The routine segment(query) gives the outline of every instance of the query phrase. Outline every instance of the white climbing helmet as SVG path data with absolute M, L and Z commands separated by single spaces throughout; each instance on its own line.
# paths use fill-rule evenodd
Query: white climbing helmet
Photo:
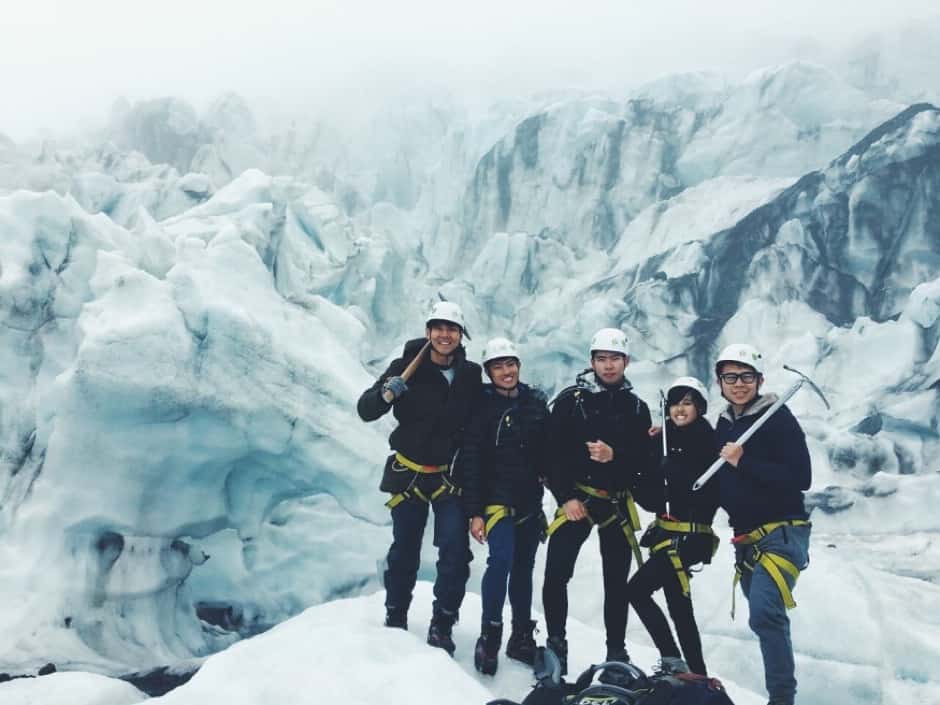
M 596 351 L 601 351 L 614 352 L 629 356 L 629 349 L 628 340 L 625 333 L 618 329 L 610 328 L 603 328 L 596 332 L 591 341 L 590 354 L 592 354 Z
M 683 387 L 689 388 L 695 391 L 701 396 L 703 401 L 707 404 L 708 400 L 708 393 L 706 387 L 701 381 L 694 377 L 688 376 L 684 376 L 678 378 L 672 382 L 667 391 L 667 396 L 674 388 Z
M 429 326 L 432 321 L 443 321 L 453 323 L 460 327 L 463 334 L 469 339 L 471 337 L 467 333 L 465 321 L 462 310 L 458 304 L 447 301 L 439 301 L 434 303 L 428 316 L 425 324 Z
M 716 376 L 720 371 L 721 363 L 729 362 L 747 365 L 753 368 L 758 374 L 762 374 L 763 370 L 763 357 L 759 351 L 753 346 L 748 344 L 735 343 L 727 346 L 723 349 L 716 362 L 715 366 Z
M 484 366 L 491 361 L 502 358 L 515 358 L 517 362 L 521 362 L 516 345 L 506 338 L 499 337 L 489 340 L 484 346 L 482 358 L 482 363 Z
M 707 412 L 708 402 L 708 393 L 706 387 L 701 381 L 694 377 L 688 376 L 683 376 L 674 380 L 667 390 L 667 397 L 675 388 L 688 388 L 693 390 L 699 394 L 704 405 L 703 413 Z

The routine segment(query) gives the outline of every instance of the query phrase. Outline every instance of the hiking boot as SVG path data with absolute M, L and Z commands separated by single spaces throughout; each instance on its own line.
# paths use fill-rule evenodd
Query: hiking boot
M 498 655 L 502 640 L 503 623 L 491 623 L 482 624 L 481 634 L 476 643 L 474 655 L 475 666 L 478 671 L 486 675 L 495 675 L 498 665 Z
M 520 623 L 514 621 L 512 624 L 512 631 L 507 642 L 506 654 L 508 657 L 533 666 L 535 660 L 536 646 L 534 639 L 534 633 L 536 626 L 536 621 L 528 620 Z
M 437 612 L 432 617 L 427 636 L 427 643 L 431 646 L 445 650 L 449 655 L 453 656 L 455 649 L 455 644 L 452 638 L 452 631 L 453 625 L 456 620 L 456 615 L 448 614 L 444 612 Z
M 563 676 L 567 674 L 567 670 L 568 662 L 567 658 L 568 654 L 568 645 L 566 640 L 562 637 L 549 636 L 546 641 L 546 648 L 552 650 L 557 657 L 559 661 L 561 668 L 560 674 Z
M 606 658 L 605 660 L 609 662 L 611 661 L 623 663 L 631 663 L 630 658 L 628 653 L 624 647 L 620 647 L 618 648 L 608 648 Z
M 689 673 L 690 669 L 684 660 L 679 657 L 666 656 L 661 658 L 657 666 L 654 670 L 654 674 L 663 675 L 674 675 L 682 673 Z
M 407 630 L 407 609 L 394 607 L 387 608 L 384 624 L 387 627 Z

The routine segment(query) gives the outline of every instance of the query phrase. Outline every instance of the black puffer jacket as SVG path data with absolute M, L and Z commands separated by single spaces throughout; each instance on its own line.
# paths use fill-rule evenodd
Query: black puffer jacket
M 709 482 L 700 491 L 693 491 L 692 486 L 697 479 L 718 457 L 718 449 L 714 430 L 706 419 L 700 417 L 687 426 L 677 427 L 670 418 L 666 423 L 666 434 L 669 454 L 663 464 L 661 458 L 661 437 L 655 439 L 656 461 L 662 463 L 664 472 L 658 475 L 658 482 L 651 494 L 652 507 L 657 514 L 665 514 L 667 510 L 666 502 L 668 498 L 668 512 L 679 521 L 711 524 L 719 505 L 720 493 L 718 482 Z
M 377 381 L 361 395 L 356 409 L 364 421 L 376 420 L 391 409 L 399 423 L 388 438 L 391 448 L 417 463 L 429 465 L 450 464 L 460 443 L 462 431 L 469 417 L 473 403 L 479 394 L 482 383 L 480 366 L 466 360 L 464 347 L 460 346 L 455 353 L 452 364 L 455 376 L 449 385 L 438 366 L 433 363 L 428 352 L 408 383 L 409 390 L 391 405 L 385 402 L 381 395 L 383 383 L 390 377 L 400 375 L 426 342 L 424 338 L 407 341 L 401 358 L 395 359 Z
M 464 503 L 468 516 L 483 516 L 484 506 L 492 504 L 507 505 L 515 508 L 519 516 L 524 516 L 541 507 L 543 489 L 541 478 L 545 476 L 546 448 L 546 429 L 548 417 L 547 399 L 542 392 L 520 383 L 518 387 L 519 395 L 514 398 L 508 398 L 498 393 L 493 385 L 485 384 L 467 428 L 460 456 L 463 477 Z
M 560 394 L 553 407 L 548 426 L 551 446 L 549 486 L 559 505 L 576 496 L 575 483 L 579 482 L 598 489 L 614 492 L 628 489 L 633 492 L 649 470 L 651 440 L 648 435 L 651 419 L 648 406 L 633 393 L 626 379 L 622 386 L 612 390 L 595 383 L 578 387 Z M 613 449 L 614 457 L 610 463 L 599 463 L 591 460 L 587 448 L 586 441 L 602 440 Z

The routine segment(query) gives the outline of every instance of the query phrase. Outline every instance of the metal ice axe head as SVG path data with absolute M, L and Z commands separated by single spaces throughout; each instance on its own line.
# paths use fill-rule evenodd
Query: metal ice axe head
M 821 390 L 810 378 L 798 370 L 787 365 L 783 365 L 784 369 L 798 375 L 801 379 L 803 383 L 808 384 L 811 388 L 821 399 L 828 410 L 832 408 Z

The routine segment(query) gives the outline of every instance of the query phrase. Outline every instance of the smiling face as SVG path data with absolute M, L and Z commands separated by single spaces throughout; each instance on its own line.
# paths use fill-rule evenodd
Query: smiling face
M 669 415 L 674 424 L 678 427 L 687 426 L 696 420 L 699 416 L 698 410 L 693 400 L 691 393 L 687 393 L 676 403 L 669 406 Z
M 738 411 L 755 399 L 763 382 L 763 377 L 750 366 L 727 361 L 721 365 L 718 376 L 722 394 Z
M 444 321 L 432 321 L 426 329 L 426 334 L 431 343 L 432 351 L 441 357 L 448 358 L 454 354 L 462 339 L 462 335 L 461 328 L 455 324 Z
M 628 363 L 628 357 L 620 353 L 605 351 L 597 351 L 592 354 L 591 365 L 595 373 L 602 383 L 608 386 L 614 386 L 623 382 L 625 370 Z
M 499 389 L 509 391 L 513 389 L 518 385 L 519 380 L 520 362 L 515 358 L 507 357 L 505 358 L 497 358 L 487 363 L 486 368 L 486 372 L 493 384 Z

